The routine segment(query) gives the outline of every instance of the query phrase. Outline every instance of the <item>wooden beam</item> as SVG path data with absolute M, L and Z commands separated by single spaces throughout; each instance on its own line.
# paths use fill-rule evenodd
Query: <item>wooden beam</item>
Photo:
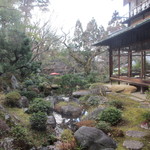
M 143 70 L 144 76 L 143 77 L 145 80 L 146 76 L 146 52 L 144 50 L 143 54 L 144 54 L 143 58 L 144 56 L 143 61 Z
M 145 52 L 141 51 L 141 75 L 140 76 L 142 80 L 144 76 L 144 53 Z
M 128 77 L 131 77 L 132 75 L 132 50 L 129 50 L 128 53 Z
M 120 47 L 118 50 L 118 75 L 120 78 Z M 120 84 L 120 81 L 118 81 L 118 84 Z
M 109 52 L 109 76 L 111 77 L 113 73 L 113 60 L 112 49 L 110 47 Z

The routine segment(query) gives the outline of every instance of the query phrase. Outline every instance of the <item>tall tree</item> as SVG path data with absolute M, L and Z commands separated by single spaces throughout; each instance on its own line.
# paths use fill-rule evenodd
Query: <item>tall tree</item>
M 17 72 L 21 73 L 22 76 L 25 75 L 25 71 L 27 73 L 32 68 L 32 64 L 30 62 L 32 55 L 32 53 L 30 47 L 30 41 L 25 34 L 20 32 L 16 30 L 9 30 L 7 36 L 2 33 L 4 32 L 0 32 L 0 65 L 2 66 L 3 70 L 3 72 Z
M 31 68 L 33 68 L 33 63 L 35 62 L 31 62 L 32 54 L 31 48 L 31 44 L 29 39 L 25 33 L 23 32 L 24 30 L 24 26 L 22 22 L 22 17 L 20 11 L 17 9 L 15 9 L 14 5 L 16 1 L 15 0 L 10 1 L 13 3 L 7 5 L 4 0 L 0 0 L 0 5 L 3 7 L 0 7 L 0 64 L 1 72 L 9 72 L 11 71 L 16 72 L 16 71 L 22 74 L 23 75 L 29 71 L 31 71 Z M 5 0 L 8 2 L 9 2 L 9 0 Z
M 31 49 L 33 53 L 32 61 L 36 60 L 40 60 L 44 57 L 42 56 L 48 53 L 46 52 L 52 52 L 57 49 L 60 49 L 58 48 L 60 45 L 60 38 L 52 28 L 49 24 L 49 21 L 47 21 L 47 22 L 43 24 L 43 25 L 39 27 L 40 21 L 39 23 L 35 23 L 32 27 L 27 33 L 28 36 L 29 34 L 29 38 L 30 36 L 32 41 L 32 45 Z
M 32 14 L 31 16 L 31 11 L 36 7 L 40 9 L 41 10 L 45 10 L 43 11 L 48 10 L 49 0 L 19 0 L 19 7 L 23 13 L 24 19 L 24 23 L 28 24 L 26 23 L 28 23 L 30 18 L 31 18 Z
M 76 23 L 74 35 L 74 37 L 71 43 L 69 44 L 66 43 L 66 39 L 65 37 L 64 43 L 65 45 L 68 49 L 70 53 L 70 56 L 74 58 L 77 63 L 81 65 L 84 70 L 85 73 L 88 74 L 91 72 L 92 67 L 92 63 L 97 55 L 99 55 L 104 52 L 104 49 L 100 48 L 96 48 L 91 45 L 93 44 L 101 39 L 102 35 L 103 35 L 104 29 L 101 25 L 101 27 L 98 27 L 96 22 L 94 18 L 92 18 L 92 20 L 88 23 L 85 31 L 83 31 L 81 22 L 78 20 Z
M 119 14 L 119 12 L 115 10 L 112 15 L 112 17 L 108 24 L 107 31 L 107 35 L 117 31 L 126 27 L 123 23 L 122 25 L 122 18 Z

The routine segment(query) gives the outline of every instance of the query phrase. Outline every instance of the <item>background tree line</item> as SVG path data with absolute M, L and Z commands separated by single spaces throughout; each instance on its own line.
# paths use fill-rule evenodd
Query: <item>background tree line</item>
M 62 35 L 57 34 L 56 30 L 52 29 L 50 21 L 43 22 L 42 25 L 40 21 L 32 22 L 32 11 L 34 11 L 34 8 L 38 8 L 38 11 L 48 11 L 49 0 L 0 0 L 0 73 L 2 74 L 8 72 L 19 73 L 23 77 L 42 68 L 49 66 L 50 62 L 56 61 L 61 62 L 69 66 L 71 73 L 81 73 L 89 74 L 93 72 L 104 74 L 107 74 L 108 68 L 108 53 L 106 52 L 106 48 L 101 47 L 97 48 L 92 45 L 107 36 L 108 31 L 105 30 L 103 26 L 98 26 L 96 20 L 93 18 L 88 22 L 85 30 L 83 29 L 82 24 L 78 19 L 75 25 L 73 37 L 68 34 L 62 31 Z

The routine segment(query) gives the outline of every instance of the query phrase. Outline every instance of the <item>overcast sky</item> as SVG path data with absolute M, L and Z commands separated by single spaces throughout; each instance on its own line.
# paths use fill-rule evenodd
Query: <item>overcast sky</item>
M 74 30 L 74 27 L 77 19 L 79 19 L 82 23 L 82 24 L 85 29 L 86 24 L 92 19 L 93 16 L 96 19 L 97 23 L 99 26 L 102 25 L 106 28 L 109 20 L 111 19 L 112 14 L 115 10 L 119 11 L 119 12 L 121 16 L 127 13 L 128 11 L 127 5 L 126 7 L 123 7 L 123 0 L 50 0 L 50 9 L 52 13 L 53 11 L 52 16 L 49 12 L 46 16 L 46 14 L 42 14 L 44 15 L 39 17 L 48 18 L 48 16 L 51 16 L 52 19 L 52 25 L 56 27 L 57 28 L 61 28 L 62 26 L 64 31 Z

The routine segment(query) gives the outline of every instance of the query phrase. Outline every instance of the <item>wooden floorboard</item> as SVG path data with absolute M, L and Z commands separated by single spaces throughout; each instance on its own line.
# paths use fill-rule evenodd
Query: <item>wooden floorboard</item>
M 110 77 L 111 80 L 119 81 L 128 83 L 137 85 L 142 86 L 146 86 L 146 87 L 150 86 L 150 80 L 144 80 L 136 78 L 122 77 Z

